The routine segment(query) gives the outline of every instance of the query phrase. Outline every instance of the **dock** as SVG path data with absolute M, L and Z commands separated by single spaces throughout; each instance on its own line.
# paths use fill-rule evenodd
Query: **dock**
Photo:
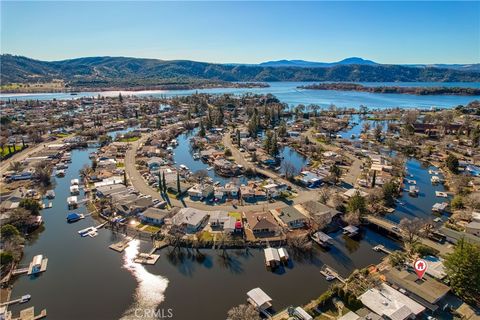
M 33 262 L 30 263 L 27 274 L 30 275 L 39 273 L 44 272 L 46 271 L 48 262 L 48 258 L 43 258 L 41 262 L 40 268 L 38 269 L 35 268 L 35 263 Z
M 387 249 L 382 245 L 378 245 L 372 248 L 372 249 L 377 252 L 383 252 L 387 254 L 391 254 L 391 251 Z
M 149 265 L 153 265 L 157 262 L 160 257 L 161 256 L 157 254 L 143 253 L 139 253 L 135 259 L 134 260 L 135 263 L 145 264 Z
M 371 215 L 366 215 L 364 219 L 371 224 L 376 225 L 376 226 L 388 231 L 400 237 L 401 236 L 401 232 L 398 224 L 386 219 Z
M 129 245 L 129 243 L 134 239 L 130 237 L 127 237 L 121 241 L 116 243 L 109 246 L 109 248 L 120 253 L 124 251 Z
M 321 274 L 327 278 L 330 277 L 336 278 L 338 280 L 342 283 L 345 284 L 346 282 L 346 280 L 338 274 L 338 272 L 334 269 L 325 264 L 326 265 L 323 265 L 320 271 Z
M 20 311 L 20 316 L 15 318 L 15 317 L 10 318 L 13 320 L 36 320 L 44 318 L 47 316 L 47 312 L 46 309 L 44 309 L 37 315 L 35 315 L 35 312 L 34 307 L 31 307 Z
M 25 295 L 20 298 L 8 301 L 5 302 L 0 304 L 0 308 L 1 307 L 7 306 L 19 303 L 24 303 L 29 301 L 31 297 L 28 293 L 27 295 Z

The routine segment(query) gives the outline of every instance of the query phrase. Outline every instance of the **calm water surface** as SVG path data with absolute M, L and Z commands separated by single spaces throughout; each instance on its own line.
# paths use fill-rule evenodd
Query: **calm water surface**
M 426 108 L 435 107 L 454 107 L 460 104 L 465 104 L 476 99 L 480 99 L 480 96 L 455 96 L 443 95 L 421 96 L 402 94 L 384 94 L 348 91 L 318 90 L 306 90 L 298 89 L 297 86 L 311 84 L 307 82 L 271 82 L 269 88 L 224 88 L 189 90 L 173 90 L 139 91 L 134 92 L 128 91 L 88 92 L 82 92 L 77 95 L 73 96 L 67 93 L 25 94 L 0 94 L 0 99 L 7 99 L 9 98 L 23 100 L 32 99 L 44 100 L 61 99 L 73 99 L 81 97 L 95 97 L 99 95 L 110 96 L 117 96 L 120 92 L 124 95 L 133 94 L 143 97 L 148 96 L 180 96 L 192 94 L 196 92 L 216 94 L 230 93 L 235 94 L 251 93 L 272 94 L 282 101 L 290 105 L 305 104 L 317 104 L 324 107 L 334 104 L 340 107 L 358 107 L 363 104 L 371 108 L 402 107 L 422 107 Z M 408 83 L 404 82 L 394 83 L 383 82 L 385 83 L 361 83 L 365 85 L 376 86 L 387 86 L 391 85 L 400 86 L 430 86 L 467 87 L 480 88 L 480 83 L 450 83 L 420 82 Z

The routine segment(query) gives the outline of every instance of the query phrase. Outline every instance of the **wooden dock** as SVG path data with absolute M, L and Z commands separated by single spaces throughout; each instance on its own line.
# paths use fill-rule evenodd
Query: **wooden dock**
M 45 272 L 47 268 L 48 260 L 48 258 L 44 258 L 41 263 L 40 271 L 34 272 L 33 267 L 34 267 L 33 262 L 29 265 L 27 274 L 30 275 Z
M 157 262 L 161 255 L 155 254 L 139 253 L 135 259 L 134 260 L 135 263 L 145 264 L 149 265 L 153 265 Z
M 332 268 L 325 264 L 326 265 L 323 265 L 320 271 L 321 274 L 326 277 L 331 276 L 332 276 L 344 284 L 346 283 L 346 280 L 342 277 L 339 274 L 336 270 Z
M 28 273 L 29 269 L 28 267 L 24 268 L 21 268 L 13 270 L 12 273 L 13 276 L 22 274 L 27 273 Z
M 34 307 L 31 307 L 20 311 L 20 316 L 16 318 L 12 318 L 12 320 L 36 320 L 44 318 L 47 316 L 47 312 L 46 309 L 44 309 L 37 315 L 35 315 Z
M 120 253 L 124 251 L 129 245 L 129 243 L 134 239 L 130 237 L 127 237 L 121 241 L 116 243 L 109 246 L 109 248 Z
M 384 247 L 383 245 L 378 245 L 372 248 L 375 251 L 379 252 L 383 252 L 387 254 L 391 254 L 392 252 Z

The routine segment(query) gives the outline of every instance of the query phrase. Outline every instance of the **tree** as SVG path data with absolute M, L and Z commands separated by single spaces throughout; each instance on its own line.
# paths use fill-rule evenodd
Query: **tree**
M 236 130 L 236 134 L 237 146 L 240 147 L 241 147 L 240 138 L 240 130 L 238 129 Z
M 16 227 L 10 224 L 6 224 L 0 228 L 0 234 L 3 241 L 7 241 L 15 237 L 20 235 L 20 233 Z
M 181 195 L 181 190 L 180 177 L 178 171 L 177 174 L 177 191 L 178 195 Z
M 401 231 L 401 235 L 406 247 L 407 252 L 412 253 L 414 249 L 414 245 L 418 242 L 420 235 L 422 234 L 422 230 L 425 224 L 421 219 L 417 218 L 412 219 L 402 218 L 399 224 L 399 227 Z
M 18 172 L 22 170 L 23 166 L 19 161 L 15 161 L 11 162 L 11 163 L 9 167 L 9 170 L 16 172 Z
M 366 133 L 370 130 L 371 126 L 370 122 L 366 121 L 365 121 L 362 126 L 363 128 L 363 130 L 361 130 L 365 133 Z
M 361 194 L 357 191 L 349 200 L 347 204 L 347 211 L 350 213 L 359 211 L 359 214 L 364 214 L 366 211 L 366 202 L 364 197 L 360 195 Z
M 458 172 L 459 163 L 458 159 L 455 155 L 451 154 L 449 154 L 446 160 L 446 165 L 447 167 L 452 173 L 457 174 Z
M 454 249 L 453 253 L 447 254 L 444 263 L 445 271 L 450 282 L 450 286 L 455 293 L 468 303 L 479 305 L 480 297 L 480 246 L 461 239 L 459 240 Z
M 394 181 L 390 181 L 386 183 L 385 183 L 382 188 L 383 194 L 383 199 L 385 203 L 386 206 L 393 207 L 395 203 L 395 198 L 397 197 L 398 193 L 398 186 Z
M 224 152 L 224 155 L 227 157 L 231 157 L 232 155 L 232 151 L 228 148 L 226 148 Z
M 329 178 L 335 186 L 338 183 L 339 179 L 341 176 L 342 172 L 340 168 L 340 167 L 335 164 L 334 164 L 330 167 L 329 171 L 330 175 Z
M 454 209 L 463 209 L 465 207 L 464 200 L 464 199 L 461 195 L 457 194 L 458 195 L 455 195 L 451 202 L 451 207 Z
M 167 193 L 165 192 L 167 192 L 167 187 L 165 175 L 165 173 L 163 170 L 162 175 L 162 182 L 163 192 Z M 178 177 L 178 172 L 177 175 Z
M 382 136 L 382 134 L 383 128 L 381 124 L 377 124 L 374 130 L 374 135 L 376 140 L 379 141 L 380 141 L 380 140 Z
M 25 198 L 20 201 L 19 206 L 26 209 L 33 215 L 39 215 L 39 212 L 41 208 L 41 206 L 38 201 L 29 198 Z
M 125 186 L 126 186 L 128 185 L 127 178 L 126 170 L 124 170 L 123 173 L 123 178 L 124 182 L 123 180 Z
M 345 215 L 344 214 L 343 220 L 349 225 L 356 226 L 360 224 L 360 210 L 356 210 L 348 213 Z
M 200 121 L 200 129 L 198 135 L 201 137 L 205 137 L 206 133 L 205 128 L 203 122 L 204 121 Z
M 49 186 L 51 183 L 51 175 L 52 171 L 51 167 L 44 162 L 40 162 L 42 163 L 38 163 L 35 167 L 35 175 L 39 182 L 44 186 Z
M 261 319 L 258 312 L 254 309 L 252 305 L 248 304 L 241 304 L 239 305 L 234 307 L 229 310 L 227 314 L 227 320 L 259 320 Z
M 13 255 L 10 251 L 0 252 L 0 261 L 2 266 L 10 264 L 13 260 L 14 259 Z

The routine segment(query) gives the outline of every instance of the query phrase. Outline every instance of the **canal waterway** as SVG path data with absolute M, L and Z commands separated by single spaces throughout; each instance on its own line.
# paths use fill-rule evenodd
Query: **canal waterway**
M 87 155 L 96 149 L 72 150 L 72 161 L 64 178 L 54 178 L 56 197 L 53 201 L 53 208 L 43 210 L 44 230 L 34 235 L 25 248 L 25 255 L 20 264 L 25 265 L 37 254 L 42 254 L 49 259 L 48 270 L 36 278 L 22 276 L 15 282 L 12 297 L 17 297 L 28 293 L 32 295 L 32 300 L 26 304 L 13 307 L 13 311 L 18 314 L 19 310 L 32 305 L 39 310 L 46 307 L 49 319 L 131 319 L 138 310 L 149 310 L 158 306 L 162 309 L 172 309 L 175 319 L 224 319 L 228 309 L 235 305 L 245 302 L 247 291 L 255 287 L 262 287 L 274 300 L 274 308 L 279 310 L 290 305 L 302 304 L 318 296 L 331 285 L 320 275 L 319 270 L 323 264 L 327 264 L 346 276 L 355 269 L 379 262 L 383 254 L 373 251 L 372 247 L 380 243 L 391 249 L 398 248 L 398 243 L 366 228 L 360 240 L 345 238 L 340 231 L 330 235 L 335 239 L 332 247 L 328 252 L 317 248 L 311 257 L 293 257 L 293 266 L 272 274 L 265 269 L 262 250 L 254 249 L 248 251 L 229 251 L 230 260 L 224 261 L 219 252 L 211 250 L 201 250 L 207 257 L 200 263 L 187 255 L 182 259 L 168 259 L 166 248 L 160 251 L 161 258 L 155 266 L 144 267 L 133 263 L 132 259 L 139 250 L 148 250 L 151 245 L 147 242 L 134 242 L 122 255 L 107 247 L 122 238 L 106 229 L 101 229 L 95 238 L 81 238 L 76 231 L 97 224 L 90 216 L 74 224 L 67 224 L 65 219 L 68 212 L 66 199 L 69 195 L 70 180 L 79 177 L 79 170 L 90 161 Z M 73 211 L 87 214 L 83 206 Z

